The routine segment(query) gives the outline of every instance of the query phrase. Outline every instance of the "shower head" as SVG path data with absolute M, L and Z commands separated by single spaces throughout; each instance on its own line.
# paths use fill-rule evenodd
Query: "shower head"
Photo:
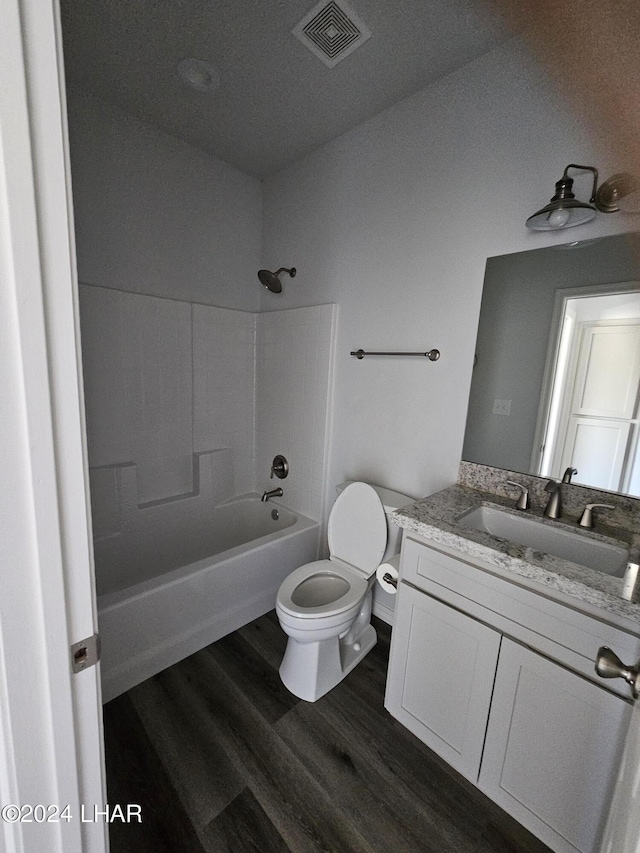
M 280 268 L 274 273 L 268 270 L 264 269 L 258 271 L 258 277 L 263 286 L 273 293 L 280 293 L 282 290 L 282 284 L 279 278 L 280 273 L 286 272 L 293 278 L 296 274 L 296 268 Z

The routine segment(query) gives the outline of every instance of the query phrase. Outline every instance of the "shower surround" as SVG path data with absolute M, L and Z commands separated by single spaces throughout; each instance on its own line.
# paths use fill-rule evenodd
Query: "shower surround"
M 128 573 L 135 584 L 136 564 L 152 561 L 161 569 L 166 540 L 206 536 L 213 508 L 229 499 L 268 488 L 271 461 L 276 452 L 285 454 L 292 472 L 283 483 L 283 503 L 296 512 L 322 522 L 332 364 L 337 306 L 327 305 L 258 314 L 131 293 L 83 284 L 80 288 L 81 322 L 95 557 L 98 591 L 111 589 L 114 573 L 126 587 Z
M 80 287 L 82 341 L 94 532 L 95 540 L 122 535 L 122 496 L 118 488 L 118 468 L 135 464 L 138 510 L 196 496 L 201 455 L 206 454 L 212 467 L 211 499 L 215 504 L 241 494 L 267 488 L 272 456 L 283 452 L 289 460 L 292 472 L 283 484 L 287 506 L 317 520 L 321 520 L 331 365 L 335 322 L 335 305 L 325 305 L 259 314 L 130 293 L 86 284 Z

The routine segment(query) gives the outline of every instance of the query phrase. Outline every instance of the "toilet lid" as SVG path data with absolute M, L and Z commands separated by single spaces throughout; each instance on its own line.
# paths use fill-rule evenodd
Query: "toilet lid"
M 347 486 L 337 498 L 330 513 L 328 527 L 328 541 L 331 557 L 336 558 L 354 567 L 369 576 L 377 569 L 383 556 L 387 541 L 387 529 L 385 512 L 376 491 L 369 485 L 361 482 L 354 482 Z

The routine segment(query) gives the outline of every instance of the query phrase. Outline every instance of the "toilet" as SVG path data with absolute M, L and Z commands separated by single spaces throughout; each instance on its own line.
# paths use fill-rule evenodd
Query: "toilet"
M 281 627 L 289 638 L 280 670 L 281 679 L 290 692 L 302 699 L 314 702 L 338 684 L 375 645 L 377 638 L 371 619 L 372 589 L 377 568 L 383 561 L 399 551 L 401 529 L 387 524 L 386 515 L 413 500 L 405 495 L 361 482 L 352 482 L 338 487 L 339 494 L 329 516 L 328 531 L 329 559 L 311 562 L 296 569 L 284 580 L 277 594 L 276 611 Z

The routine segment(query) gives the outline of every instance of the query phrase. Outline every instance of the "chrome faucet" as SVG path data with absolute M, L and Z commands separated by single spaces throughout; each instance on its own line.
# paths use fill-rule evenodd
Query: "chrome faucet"
M 556 519 L 560 518 L 562 514 L 561 491 L 561 483 L 554 480 L 549 480 L 545 487 L 545 491 L 551 494 L 543 512 L 544 516 L 552 519 Z
M 577 469 L 571 467 L 567 467 L 563 475 L 562 479 L 562 483 L 567 484 L 571 484 L 571 480 L 572 476 L 578 473 Z
M 266 502 L 275 497 L 283 497 L 283 488 L 279 487 L 272 490 L 264 492 L 261 498 L 261 502 Z

